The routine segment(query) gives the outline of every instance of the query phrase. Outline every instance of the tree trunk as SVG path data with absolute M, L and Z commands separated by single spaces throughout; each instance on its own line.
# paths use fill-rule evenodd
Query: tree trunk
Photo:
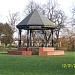
M 57 50 L 60 48 L 58 47 L 59 41 L 59 31 L 60 30 L 56 31 L 56 36 L 57 40 L 56 38 L 56 46 L 57 44 L 56 49 Z

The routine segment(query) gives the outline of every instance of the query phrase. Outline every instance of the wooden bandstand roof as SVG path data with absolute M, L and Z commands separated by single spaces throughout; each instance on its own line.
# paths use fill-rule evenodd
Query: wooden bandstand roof
M 47 28 L 52 29 L 50 28 L 55 28 L 55 26 L 49 19 L 45 17 L 42 13 L 35 9 L 32 13 L 31 13 L 18 24 L 17 27 L 19 29 L 29 29 L 27 28 L 32 29 L 38 29 Z

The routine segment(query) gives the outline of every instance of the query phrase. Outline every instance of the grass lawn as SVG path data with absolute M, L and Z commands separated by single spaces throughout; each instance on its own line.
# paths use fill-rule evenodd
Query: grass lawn
M 57 56 L 39 56 L 35 55 L 31 56 L 27 56 L 13 55 L 9 55 L 1 53 L 0 56 L 0 75 L 75 75 L 75 71 L 74 73 L 75 69 L 75 64 L 74 66 L 75 62 L 75 59 L 74 61 L 75 56 L 75 52 L 66 52 L 65 55 Z

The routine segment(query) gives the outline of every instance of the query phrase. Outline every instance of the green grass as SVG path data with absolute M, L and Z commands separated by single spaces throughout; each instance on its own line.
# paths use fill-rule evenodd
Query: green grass
M 65 55 L 57 56 L 35 56 L 37 55 L 29 56 L 25 56 L 13 55 L 9 55 L 1 53 L 0 56 L 0 75 L 75 75 L 74 71 L 75 69 L 74 67 L 66 67 L 68 68 L 62 67 L 62 64 L 75 64 L 75 59 L 74 61 L 75 56 L 75 52 L 66 52 Z

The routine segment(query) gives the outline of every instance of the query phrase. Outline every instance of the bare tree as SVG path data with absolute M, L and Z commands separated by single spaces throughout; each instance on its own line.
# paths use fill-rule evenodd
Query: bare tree
M 72 13 L 71 11 L 72 15 L 71 22 L 70 22 L 73 29 L 72 31 L 75 33 L 75 4 L 72 8 Z
M 72 26 L 75 26 L 75 5 L 73 3 L 73 7 L 71 7 L 72 19 L 71 17 L 72 22 Z
M 11 27 L 13 28 L 11 29 L 15 31 L 16 27 L 17 26 L 15 26 L 20 19 L 20 18 L 19 14 L 20 16 L 19 12 L 11 13 L 9 10 L 9 16 L 7 17 L 8 19 L 8 21 Z
M 59 34 L 61 29 L 65 27 L 66 18 L 67 18 L 65 15 L 64 10 L 63 12 L 60 8 L 59 10 L 58 4 L 56 0 L 48 0 L 48 2 L 47 6 L 48 8 L 47 9 L 48 13 L 47 11 L 47 16 L 51 22 L 52 21 L 56 26 L 55 33 L 56 34 L 57 42 L 58 43 Z
M 48 0 L 48 2 L 46 6 L 47 8 L 47 16 L 49 19 L 49 20 L 53 21 L 54 19 L 54 15 L 58 5 L 57 2 L 58 1 L 52 0 Z
M 72 12 L 71 10 L 72 15 L 70 19 L 70 23 L 69 21 L 70 25 L 70 28 L 68 30 L 68 36 L 67 36 L 69 40 L 68 49 L 70 50 L 74 50 L 75 52 L 75 5 L 73 3 L 73 7 L 71 8 Z
M 67 49 L 70 50 L 74 51 L 73 50 L 75 51 L 75 32 L 73 32 L 73 28 L 71 27 L 69 28 L 64 28 L 64 30 L 62 34 L 62 37 L 65 37 L 68 42 L 69 43 L 65 45 L 67 45 Z M 65 33 L 65 34 L 64 35 L 64 33 Z
M 8 22 L 8 24 L 11 29 L 13 33 L 12 32 L 11 36 L 13 39 L 13 35 L 16 30 L 16 25 L 17 23 L 20 19 L 19 12 L 11 13 L 9 10 L 9 15 L 7 16 Z M 11 43 L 12 39 L 10 39 L 10 48 L 11 50 L 11 45 L 12 41 Z
M 36 9 L 39 10 L 41 9 L 40 5 L 32 0 L 30 0 L 28 4 L 24 10 L 24 12 L 27 16 L 29 14 Z
M 56 29 L 55 33 L 57 38 L 57 43 L 58 41 L 60 30 L 64 28 L 65 27 L 66 17 L 63 11 L 61 10 L 57 10 L 59 11 L 56 11 L 54 16 L 55 20 L 54 18 L 54 22 L 56 25 Z

